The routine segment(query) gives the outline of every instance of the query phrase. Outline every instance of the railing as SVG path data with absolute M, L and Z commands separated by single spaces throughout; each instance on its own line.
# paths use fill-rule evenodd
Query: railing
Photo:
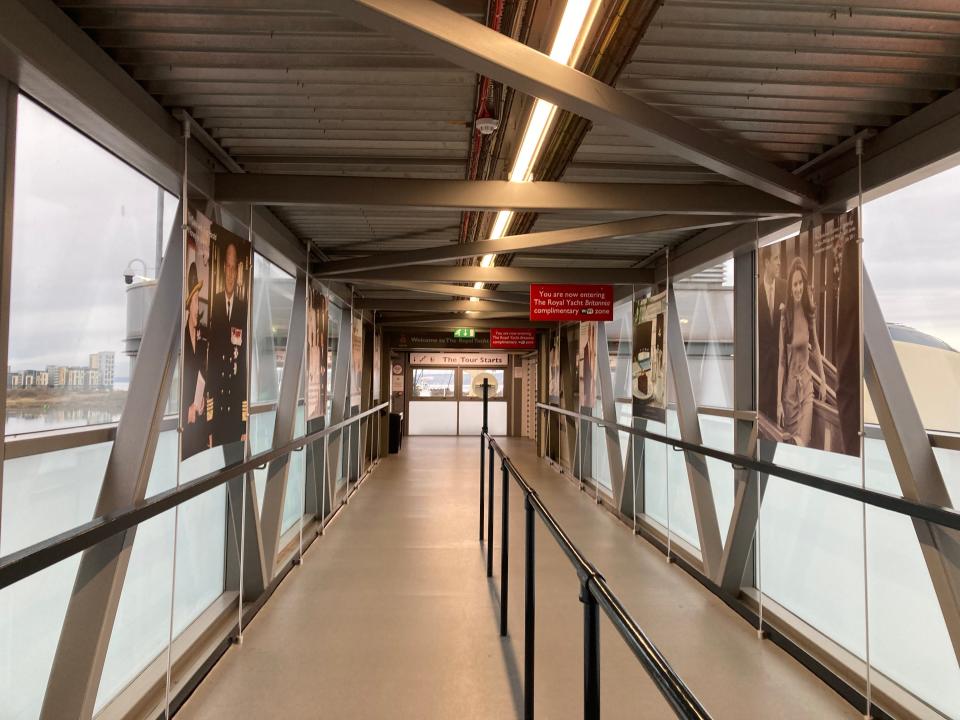
M 487 536 L 486 575 L 493 577 L 494 454 L 500 455 L 502 480 L 501 490 L 500 613 L 500 635 L 505 637 L 508 631 L 509 561 L 509 481 L 511 476 L 524 494 L 525 529 L 524 542 L 524 719 L 531 720 L 534 716 L 535 648 L 535 550 L 534 517 L 538 516 L 573 566 L 580 582 L 579 600 L 584 604 L 584 719 L 599 720 L 600 713 L 599 610 L 603 611 L 641 664 L 678 717 L 693 720 L 710 718 L 709 714 L 626 610 L 598 571 L 573 543 L 497 442 L 488 434 L 487 417 L 488 385 L 484 382 L 484 410 L 481 437 L 480 498 L 480 541 L 484 539 L 485 470 L 490 474 L 487 489 Z
M 130 508 L 117 513 L 95 518 L 72 529 L 0 558 L 0 589 L 33 575 L 118 533 L 123 532 L 211 490 L 235 478 L 263 467 L 268 463 L 324 438 L 387 408 L 389 404 L 385 402 L 331 426 L 296 439 L 280 447 L 253 456 L 243 462 L 232 464 L 153 496 Z M 328 463 L 324 459 L 324 473 Z
M 594 423 L 600 427 L 610 427 L 629 434 L 662 443 L 678 451 L 687 451 L 728 463 L 736 470 L 751 470 L 763 474 L 770 475 L 836 495 L 953 529 L 960 530 L 960 513 L 952 509 L 917 502 L 898 496 L 830 479 L 739 454 L 724 451 L 645 430 L 607 421 L 597 417 L 563 409 L 537 402 L 536 409 Z

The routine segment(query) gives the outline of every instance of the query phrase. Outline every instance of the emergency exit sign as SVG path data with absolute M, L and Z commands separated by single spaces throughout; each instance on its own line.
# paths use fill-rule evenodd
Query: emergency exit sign
M 472 328 L 455 328 L 453 332 L 453 337 L 458 338 L 475 338 L 475 330 Z

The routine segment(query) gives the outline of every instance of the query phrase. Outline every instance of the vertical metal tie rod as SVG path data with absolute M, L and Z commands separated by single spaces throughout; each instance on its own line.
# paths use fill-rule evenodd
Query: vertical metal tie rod
M 492 441 L 490 441 L 488 448 L 488 464 L 489 468 L 488 489 L 487 524 L 487 577 L 492 577 L 493 560 L 494 508 L 494 453 Z
M 508 618 L 509 562 L 509 472 L 506 459 L 502 458 L 501 462 L 502 480 L 502 495 L 501 502 L 502 506 L 501 519 L 501 581 L 500 616 L 500 637 L 506 637 Z
M 483 526 L 484 524 L 484 480 L 485 464 L 484 459 L 486 436 L 488 432 L 488 398 L 489 380 L 485 378 L 483 384 L 483 419 L 480 437 L 480 517 L 479 538 L 482 543 L 484 536 Z M 492 458 L 492 449 L 491 451 L 491 460 Z
M 531 499 L 528 494 L 525 498 L 525 554 L 524 577 L 525 581 L 524 610 L 524 720 L 533 720 L 534 714 L 535 634 L 535 562 L 534 509 Z

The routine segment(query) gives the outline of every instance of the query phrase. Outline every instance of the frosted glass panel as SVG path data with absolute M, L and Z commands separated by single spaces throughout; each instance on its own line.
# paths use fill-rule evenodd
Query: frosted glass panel
M 717 514 L 721 538 L 725 539 L 732 514 L 734 498 L 734 470 L 730 464 L 707 456 L 706 460 Z M 699 419 L 704 446 L 732 453 L 734 449 L 734 420 L 730 418 L 704 415 L 700 415 Z
M 276 418 L 276 410 L 256 413 L 250 416 L 250 454 L 255 454 L 268 451 L 272 448 L 274 426 Z M 267 468 L 254 470 L 255 487 L 257 495 L 258 507 L 262 510 L 263 499 L 267 474 Z
M 457 425 L 458 403 L 453 401 L 410 401 L 409 406 L 409 413 L 408 426 L 410 435 L 457 435 Z M 479 425 L 477 430 L 479 434 Z
M 0 520 L 0 556 L 9 554 L 92 519 L 112 442 L 5 461 L 4 466 L 2 516 Z M 32 717 L 38 714 L 80 557 L 74 556 L 0 591 L 0 717 Z
M 482 403 L 468 401 L 459 403 L 459 435 L 479 435 L 482 425 Z M 504 437 L 507 433 L 507 402 L 490 402 L 488 413 L 488 430 L 491 435 Z
M 295 524 L 301 516 L 303 508 L 306 460 L 307 449 L 292 453 L 290 457 L 290 466 L 285 494 L 282 528 L 281 532 L 285 532 Z M 302 437 L 305 433 L 304 408 L 301 404 L 297 409 L 295 429 L 294 433 L 295 437 Z
M 865 645 L 862 512 L 862 504 L 771 476 L 768 482 L 761 513 L 761 586 L 764 593 L 856 655 L 863 658 Z M 842 481 L 859 483 L 859 459 L 785 445 L 777 445 L 775 462 Z

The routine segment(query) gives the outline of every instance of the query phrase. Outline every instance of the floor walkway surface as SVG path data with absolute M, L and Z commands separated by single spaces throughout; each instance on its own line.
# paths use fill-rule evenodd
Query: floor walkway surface
M 245 631 L 243 645 L 229 650 L 177 715 L 188 720 L 223 718 L 508 718 L 522 716 L 523 616 L 523 497 L 511 481 L 509 639 L 498 637 L 499 522 L 495 534 L 495 580 L 485 577 L 485 551 L 478 541 L 479 439 L 416 437 L 406 439 L 402 453 L 383 460 L 324 535 L 317 541 Z M 680 568 L 667 564 L 663 556 L 537 457 L 532 441 L 507 438 L 502 445 L 577 546 L 594 563 L 626 607 L 715 718 L 850 718 L 860 716 L 827 686 L 769 641 L 758 640 L 751 627 Z M 536 717 L 541 718 L 582 718 L 582 614 L 576 574 L 539 519 L 537 523 Z M 671 718 L 673 714 L 608 621 L 601 614 L 601 715 L 605 718 Z M 497 520 L 500 514 L 499 468 L 495 500 Z

